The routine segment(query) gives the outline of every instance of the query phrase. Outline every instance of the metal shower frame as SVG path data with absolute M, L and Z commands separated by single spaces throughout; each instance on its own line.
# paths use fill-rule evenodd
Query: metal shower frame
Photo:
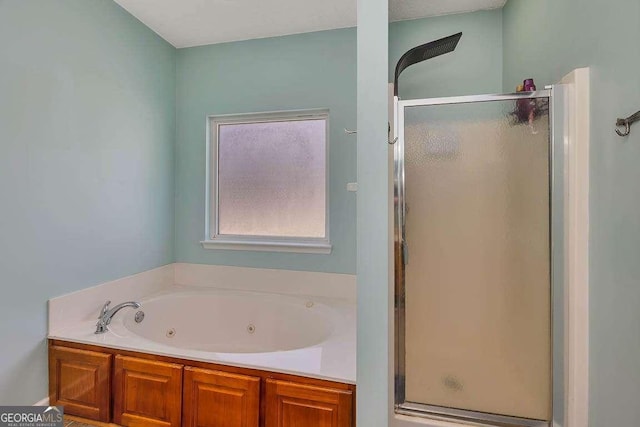
M 394 377 L 394 405 L 396 413 L 440 420 L 455 420 L 495 426 L 513 427 L 550 427 L 556 419 L 562 424 L 564 416 L 564 355 L 564 297 L 564 175 L 565 167 L 563 131 L 565 113 L 562 107 L 565 95 L 562 85 L 548 87 L 542 91 L 505 94 L 476 95 L 426 99 L 401 100 L 394 95 L 394 137 L 397 141 L 394 146 L 394 293 L 394 337 L 394 358 L 395 362 Z M 551 347 L 552 421 L 544 421 L 407 402 L 405 396 L 405 284 L 404 275 L 407 252 L 405 229 L 405 173 L 404 169 L 405 123 L 405 109 L 412 107 L 515 100 L 535 98 L 549 98 L 549 165 L 549 207 L 550 255 Z

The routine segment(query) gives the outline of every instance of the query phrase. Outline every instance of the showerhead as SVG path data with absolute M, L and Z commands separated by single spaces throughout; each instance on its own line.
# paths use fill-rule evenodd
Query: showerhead
M 398 96 L 398 78 L 403 71 L 410 66 L 423 61 L 454 51 L 462 35 L 461 31 L 460 33 L 434 41 L 415 47 L 406 52 L 399 60 L 396 66 L 394 80 L 394 95 Z

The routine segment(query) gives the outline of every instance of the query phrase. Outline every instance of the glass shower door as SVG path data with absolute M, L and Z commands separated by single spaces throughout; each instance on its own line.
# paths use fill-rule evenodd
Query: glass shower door
M 550 128 L 547 98 L 405 106 L 399 124 L 404 132 L 397 149 L 402 161 L 399 177 L 402 182 L 400 194 L 398 242 L 404 240 L 405 248 L 397 244 L 396 281 L 400 281 L 400 321 L 399 376 L 401 403 L 440 413 L 467 416 L 464 411 L 533 420 L 551 420 L 551 371 L 550 188 Z

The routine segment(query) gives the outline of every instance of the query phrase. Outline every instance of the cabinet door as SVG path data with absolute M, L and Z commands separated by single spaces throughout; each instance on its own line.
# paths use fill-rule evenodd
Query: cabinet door
M 260 378 L 240 375 L 217 371 L 186 367 L 184 371 L 183 406 L 183 427 L 258 427 L 259 420 Z
M 266 427 L 351 427 L 353 418 L 352 413 L 352 391 L 306 385 L 292 382 L 267 379 L 266 388 Z
M 176 427 L 180 426 L 181 420 L 182 365 L 161 362 L 117 355 L 115 359 L 114 380 L 114 423 L 124 426 L 169 426 Z
M 110 381 L 111 355 L 97 352 L 54 346 L 50 346 L 49 351 L 49 396 L 51 405 L 61 405 L 65 407 L 65 413 L 103 422 L 109 422 L 110 410 Z

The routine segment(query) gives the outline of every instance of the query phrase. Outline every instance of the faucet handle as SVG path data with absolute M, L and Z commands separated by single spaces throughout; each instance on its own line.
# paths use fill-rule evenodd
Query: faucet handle
M 103 306 L 101 310 L 101 313 L 98 319 L 102 319 L 104 315 L 105 315 L 108 310 L 108 308 L 111 303 L 111 302 L 109 299 Z

